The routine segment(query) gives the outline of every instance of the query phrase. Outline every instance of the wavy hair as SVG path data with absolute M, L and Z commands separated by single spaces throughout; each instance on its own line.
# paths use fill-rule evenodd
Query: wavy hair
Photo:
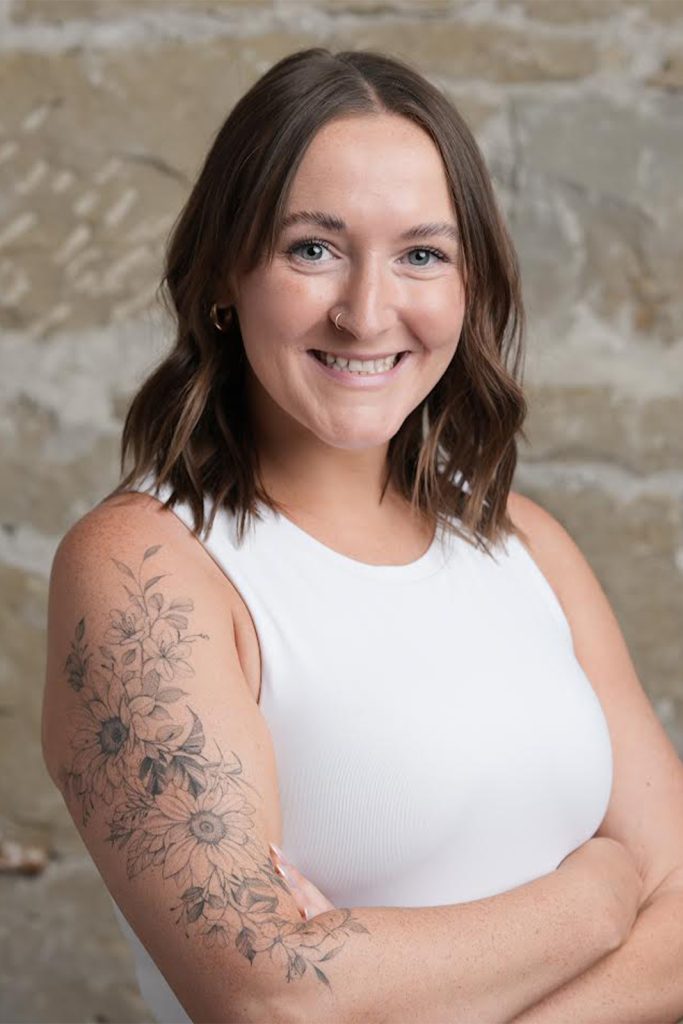
M 192 511 L 195 534 L 210 529 L 219 506 L 235 514 L 240 541 L 250 516 L 259 517 L 258 501 L 279 512 L 284 508 L 267 494 L 259 475 L 258 454 L 250 431 L 244 384 L 246 361 L 236 309 L 226 333 L 219 332 L 209 316 L 213 302 L 245 272 L 273 255 L 291 184 L 308 145 L 322 125 L 342 116 L 392 113 L 409 119 L 430 135 L 442 158 L 460 233 L 459 266 L 465 285 L 465 316 L 455 355 L 441 378 L 390 439 L 382 498 L 390 482 L 415 510 L 486 551 L 508 533 L 519 533 L 507 513 L 507 501 L 517 460 L 517 440 L 527 411 L 520 380 L 524 318 L 517 257 L 496 202 L 486 165 L 472 133 L 451 101 L 409 64 L 378 52 L 363 50 L 334 53 L 320 46 L 293 52 L 272 66 L 237 102 L 214 139 L 186 203 L 170 231 L 160 289 L 163 301 L 178 326 L 174 345 L 136 392 L 126 415 L 121 442 L 121 475 L 129 455 L 133 466 L 111 494 L 121 493 L 148 474 L 172 489 L 165 506 L 187 501 Z M 214 504 L 207 522 L 205 500 L 207 494 Z

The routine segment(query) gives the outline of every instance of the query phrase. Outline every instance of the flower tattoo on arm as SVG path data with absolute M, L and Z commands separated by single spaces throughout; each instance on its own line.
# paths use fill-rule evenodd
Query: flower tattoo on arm
M 168 573 L 144 575 L 149 561 L 157 556 L 162 544 L 145 549 L 137 572 L 114 558 L 127 599 L 123 607 L 112 610 L 104 642 L 92 649 L 84 617 L 78 622 L 65 665 L 68 682 L 79 698 L 71 717 L 70 764 L 62 769 L 60 783 L 65 796 L 86 827 L 97 805 L 106 811 L 107 842 L 125 852 L 128 878 L 155 867 L 178 887 L 178 902 L 169 908 L 187 935 L 199 936 L 208 946 L 232 944 L 251 963 L 262 952 L 281 963 L 288 982 L 302 977 L 311 966 L 318 980 L 331 988 L 329 978 L 318 964 L 338 955 L 348 932 L 368 932 L 346 907 L 325 913 L 323 921 L 293 922 L 279 907 L 279 895 L 289 892 L 256 838 L 250 794 L 258 792 L 244 777 L 239 756 L 208 758 L 203 723 L 187 701 L 182 682 L 195 674 L 191 662 L 193 645 L 210 637 L 188 631 L 193 602 L 187 597 L 166 598 L 157 587 Z

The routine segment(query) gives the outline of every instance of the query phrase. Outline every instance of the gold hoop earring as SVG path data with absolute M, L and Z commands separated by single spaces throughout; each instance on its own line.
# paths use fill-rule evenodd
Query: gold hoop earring
M 225 332 L 232 321 L 233 313 L 233 306 L 221 307 L 228 310 L 227 315 L 225 320 L 222 323 L 219 318 L 219 313 L 217 303 L 214 303 L 211 308 L 210 313 L 210 318 L 215 327 L 221 332 Z

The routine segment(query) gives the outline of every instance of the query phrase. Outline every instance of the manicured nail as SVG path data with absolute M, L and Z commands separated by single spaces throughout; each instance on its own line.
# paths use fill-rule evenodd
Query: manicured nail
M 287 864 L 288 862 L 282 851 L 274 843 L 269 843 L 269 848 L 273 851 L 280 862 Z
M 274 843 L 269 843 L 269 847 L 274 856 L 274 864 L 276 872 L 287 879 L 287 881 L 291 883 L 289 876 L 285 872 L 284 867 L 289 863 L 280 849 Z
M 279 849 L 275 844 L 269 843 L 269 847 L 275 855 L 275 861 L 274 868 L 277 873 L 286 880 L 290 888 L 296 888 L 296 884 L 285 867 L 288 863 Z

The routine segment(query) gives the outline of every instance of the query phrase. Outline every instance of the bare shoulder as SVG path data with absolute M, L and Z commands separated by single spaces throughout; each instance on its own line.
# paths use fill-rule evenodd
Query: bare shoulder
M 559 520 L 534 500 L 518 492 L 510 492 L 508 499 L 508 512 L 514 524 L 523 535 L 520 539 L 553 589 L 565 613 L 571 629 L 576 647 L 580 647 L 589 633 L 594 639 L 600 623 L 604 629 L 618 629 L 615 617 L 601 583 L 579 545 Z
M 170 508 L 165 508 L 160 500 L 144 492 L 131 491 L 108 497 L 91 509 L 69 529 L 59 543 L 53 564 L 53 572 L 68 565 L 70 572 L 75 571 L 83 560 L 91 559 L 104 544 L 136 546 L 141 538 L 153 537 L 156 543 L 164 543 L 185 571 L 193 573 L 197 582 L 216 589 L 216 597 L 226 599 L 230 607 L 234 607 L 237 592 L 228 579 L 203 546 L 201 542 Z
M 59 542 L 51 567 L 48 599 L 47 650 L 42 737 L 45 762 L 55 780 L 64 761 L 66 699 L 65 676 L 71 690 L 78 694 L 89 672 L 113 671 L 122 679 L 131 675 L 136 651 L 139 663 L 153 665 L 161 681 L 194 674 L 193 662 L 211 635 L 213 655 L 238 684 L 244 679 L 234 641 L 233 614 L 224 578 L 197 538 L 175 514 L 150 495 L 135 492 L 114 496 L 91 509 L 68 530 Z M 191 630 L 192 612 L 203 618 L 202 629 Z
M 566 611 L 573 580 L 593 574 L 579 547 L 567 530 L 554 516 L 535 501 L 519 492 L 511 491 L 508 497 L 507 510 L 514 524 L 522 534 L 520 538 L 554 590 Z
M 93 507 L 71 526 L 60 542 L 56 553 L 61 557 L 73 554 L 81 544 L 86 546 L 100 538 L 104 541 L 113 537 L 118 540 L 133 541 L 140 535 L 146 533 L 151 529 L 180 544 L 187 543 L 188 529 L 171 510 L 164 507 L 160 501 L 147 493 L 132 491 L 108 497 Z

